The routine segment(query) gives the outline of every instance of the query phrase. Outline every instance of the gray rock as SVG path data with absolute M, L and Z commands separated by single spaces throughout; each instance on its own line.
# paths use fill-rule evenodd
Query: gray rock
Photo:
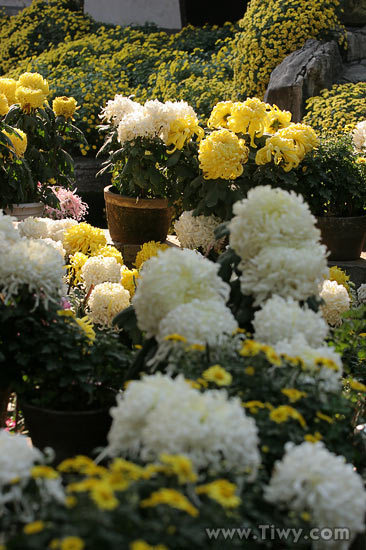
M 96 174 L 102 169 L 102 160 L 91 158 L 79 157 L 75 159 L 75 164 L 76 182 L 75 186 L 80 194 L 99 192 L 103 193 L 103 188 L 111 183 L 111 174 L 104 174 L 96 178 Z
M 267 103 L 276 104 L 279 108 L 291 111 L 293 116 L 293 121 L 297 122 L 302 119 L 304 112 L 306 99 L 319 94 L 322 89 L 331 87 L 342 72 L 342 61 L 337 43 L 333 41 L 324 43 L 310 38 L 301 49 L 287 56 L 279 66 L 272 72 L 269 84 L 264 99 Z
M 338 81 L 340 83 L 353 83 L 355 84 L 359 82 L 366 82 L 366 56 L 365 59 L 359 62 L 356 62 L 344 65 L 340 78 Z
M 342 16 L 342 20 L 344 23 L 346 25 L 358 27 L 362 26 L 366 24 L 366 0 L 344 0 L 344 11 Z
M 347 35 L 347 41 L 348 47 L 345 53 L 345 59 L 346 63 L 362 60 L 360 59 L 366 59 L 366 26 L 359 29 L 353 28 L 352 30 L 348 30 Z

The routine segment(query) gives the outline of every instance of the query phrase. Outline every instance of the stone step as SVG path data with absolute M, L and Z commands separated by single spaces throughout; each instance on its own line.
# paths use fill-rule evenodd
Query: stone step
M 340 268 L 344 271 L 349 275 L 352 282 L 358 287 L 362 284 L 366 284 L 366 251 L 361 253 L 361 257 L 359 259 L 350 261 L 329 261 L 328 263 L 329 267 L 336 266 Z

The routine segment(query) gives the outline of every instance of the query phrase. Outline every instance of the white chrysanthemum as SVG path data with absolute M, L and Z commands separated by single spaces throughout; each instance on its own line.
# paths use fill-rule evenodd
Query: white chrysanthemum
M 89 316 L 93 323 L 103 326 L 103 327 L 112 326 L 113 319 L 116 315 L 129 306 L 130 300 L 130 294 L 120 283 L 105 282 L 95 286 L 90 295 L 88 303 L 90 311 Z
M 140 111 L 144 108 L 139 103 L 135 102 L 128 97 L 118 94 L 114 96 L 114 100 L 110 100 L 106 103 L 106 107 L 102 109 L 102 111 L 99 117 L 117 127 L 124 117 L 129 114 L 138 111 Z
M 341 314 L 350 309 L 350 298 L 346 289 L 343 285 L 339 285 L 336 281 L 325 280 L 320 294 L 321 298 L 324 300 L 325 304 L 321 306 L 321 310 L 324 317 L 330 326 L 339 326 L 342 322 Z
M 338 550 L 347 550 L 356 534 L 365 530 L 364 519 L 366 508 L 366 495 L 362 479 L 355 471 L 352 464 L 347 464 L 344 457 L 335 455 L 326 449 L 322 442 L 313 443 L 305 442 L 297 446 L 290 442 L 285 445 L 286 452 L 282 460 L 276 462 L 273 474 L 269 484 L 265 489 L 265 500 L 278 505 L 285 504 L 289 509 L 299 513 L 304 511 L 310 513 L 312 525 L 319 528 L 333 529 L 337 527 L 345 527 L 349 529 L 351 534 L 351 540 L 322 540 L 312 545 L 314 549 L 332 548 Z
M 198 124 L 197 115 L 191 106 L 184 100 L 174 102 L 168 101 L 164 103 L 165 111 L 165 118 L 166 124 L 162 125 L 160 136 L 163 141 L 166 142 L 168 138 L 169 131 L 171 123 L 177 119 L 186 117 L 192 117 L 196 119 Z
M 156 335 L 160 321 L 172 310 L 182 304 L 191 302 L 195 299 L 206 301 L 211 299 L 227 301 L 229 295 L 230 287 L 218 275 L 219 266 L 195 252 L 187 249 L 181 250 L 174 247 L 160 252 L 145 263 L 140 273 L 139 282 L 132 302 L 136 312 L 139 327 L 142 331 L 146 331 L 148 336 Z
M 253 326 L 255 330 L 254 339 L 267 344 L 273 345 L 282 340 L 291 340 L 298 334 L 302 334 L 305 339 L 310 346 L 317 346 L 322 344 L 327 336 L 329 329 L 327 324 L 321 314 L 313 311 L 307 308 L 300 307 L 299 303 L 291 298 L 285 298 L 275 295 L 264 304 L 261 310 L 257 311 L 254 316 Z
M 44 218 L 34 217 L 29 216 L 18 224 L 18 228 L 20 235 L 29 238 L 40 239 L 44 239 L 48 237 L 48 225 Z
M 204 345 L 209 344 L 210 346 L 219 345 L 239 327 L 229 308 L 220 300 L 200 300 L 196 299 L 191 302 L 179 305 L 178 307 L 168 313 L 161 321 L 158 328 L 157 339 L 159 343 L 163 343 L 166 336 L 176 333 L 186 338 L 188 344 L 199 344 Z
M 314 243 L 302 248 L 296 249 L 283 246 L 271 247 L 265 247 L 253 258 L 240 264 L 242 271 L 240 278 L 242 293 L 248 295 L 253 295 L 255 299 L 254 304 L 259 305 L 275 294 L 284 297 L 291 297 L 299 301 L 304 300 L 313 295 L 318 295 L 322 282 L 329 272 L 327 265 L 324 245 Z
M 315 347 L 311 347 L 306 341 L 303 335 L 298 334 L 291 340 L 285 340 L 277 342 L 274 347 L 278 354 L 286 354 L 287 356 L 301 358 L 304 364 L 303 380 L 308 383 L 315 383 L 325 391 L 340 391 L 341 379 L 343 372 L 343 368 L 340 355 L 331 347 L 326 345 Z
M 122 145 L 127 142 L 132 141 L 138 137 L 151 138 L 157 137 L 161 128 L 156 126 L 156 121 L 149 115 L 145 109 L 140 110 L 142 111 L 135 111 L 126 115 L 119 124 L 117 130 L 118 136 L 118 140 Z
M 362 284 L 357 290 L 357 298 L 360 303 L 365 304 L 366 302 L 366 284 Z
M 353 142 L 356 149 L 360 152 L 365 151 L 366 149 L 366 120 L 359 122 L 356 126 L 353 132 Z
M 6 261 L 0 262 L 0 292 L 4 294 L 6 300 L 16 296 L 23 285 L 27 286 L 30 294 L 34 295 L 36 306 L 40 300 L 44 302 L 46 307 L 49 300 L 58 300 L 62 290 L 64 269 L 63 266 L 63 260 L 58 251 L 41 240 L 25 239 L 14 243 L 9 249 L 7 254 Z
M 50 218 L 44 218 L 44 221 L 46 221 L 48 228 L 48 237 L 54 240 L 63 242 L 64 238 L 64 234 L 73 226 L 78 224 L 77 220 L 70 218 L 59 220 L 54 220 Z
M 108 437 L 107 453 L 111 456 L 124 455 L 139 457 L 145 461 L 152 461 L 158 458 L 162 452 L 173 454 L 183 454 L 189 457 L 197 468 L 212 467 L 217 470 L 234 470 L 243 472 L 250 469 L 254 478 L 260 462 L 257 428 L 254 420 L 246 416 L 239 398 L 228 399 L 226 392 L 222 390 L 212 390 L 201 393 L 190 386 L 181 375 L 174 379 L 160 373 L 130 383 L 126 391 L 117 398 L 117 406 L 111 409 L 112 425 Z
M 268 186 L 258 186 L 248 191 L 248 198 L 234 204 L 233 210 L 234 216 L 230 223 L 230 245 L 242 260 L 248 260 L 257 255 L 264 247 L 287 246 L 294 248 L 304 247 L 320 240 L 320 231 L 315 226 L 316 221 L 301 195 Z
M 201 247 L 205 254 L 210 248 L 215 248 L 222 243 L 222 240 L 218 242 L 215 240 L 214 230 L 223 222 L 215 216 L 193 216 L 192 211 L 184 211 L 179 218 L 174 224 L 174 228 L 180 244 L 184 248 L 195 249 Z
M 42 453 L 37 449 L 29 445 L 27 437 L 17 434 L 11 434 L 5 430 L 0 430 L 0 488 L 16 480 L 30 479 L 30 470 L 36 461 L 42 460 Z
M 18 231 L 14 222 L 16 222 L 16 218 L 8 215 L 5 215 L 0 208 L 0 238 L 1 236 L 0 243 L 5 240 L 10 244 L 19 240 L 20 240 L 20 235 Z
M 81 268 L 81 275 L 87 290 L 93 285 L 95 286 L 101 283 L 108 282 L 119 283 L 121 278 L 121 267 L 114 257 L 93 256 L 89 258 Z
M 50 246 L 51 246 L 56 250 L 57 250 L 64 260 L 66 252 L 65 249 L 64 249 L 61 241 L 56 241 L 48 237 L 41 240 L 46 243 Z

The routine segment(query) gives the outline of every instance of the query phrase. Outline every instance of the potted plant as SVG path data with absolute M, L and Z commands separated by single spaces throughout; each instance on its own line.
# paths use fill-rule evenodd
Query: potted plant
M 71 122 L 77 108 L 75 99 L 66 97 L 58 97 L 53 100 L 52 109 L 48 103 L 49 86 L 46 80 L 38 73 L 23 73 L 17 81 L 8 79 L 8 95 L 2 94 L 8 104 L 2 111 L 2 121 L 15 129 L 18 135 L 12 134 L 9 139 L 8 145 L 13 153 L 4 157 L 4 172 L 6 172 L 6 182 L 0 200 L 0 207 L 21 218 L 30 215 L 38 215 L 32 212 L 21 215 L 26 203 L 38 203 L 41 213 L 44 205 L 57 206 L 58 200 L 52 186 L 72 187 L 74 180 L 74 163 L 72 157 L 66 152 L 67 144 L 71 140 L 81 143 L 86 143 L 84 136 Z M 27 176 L 26 180 L 20 174 L 20 167 Z M 20 214 L 16 209 L 20 206 Z
M 203 130 L 199 127 L 197 116 L 191 107 L 185 102 L 171 102 L 147 101 L 144 106 L 126 97 L 116 95 L 114 100 L 108 102 L 101 115 L 106 124 L 102 125 L 101 129 L 108 132 L 105 142 L 98 155 L 109 153 L 109 157 L 104 163 L 104 167 L 98 174 L 108 171 L 112 173 L 112 185 L 105 188 L 105 197 L 109 231 L 113 240 L 125 244 L 142 244 L 148 241 L 164 241 L 170 225 L 172 213 L 170 206 L 180 197 L 180 191 L 172 167 L 178 164 L 181 150 L 197 137 L 203 136 Z

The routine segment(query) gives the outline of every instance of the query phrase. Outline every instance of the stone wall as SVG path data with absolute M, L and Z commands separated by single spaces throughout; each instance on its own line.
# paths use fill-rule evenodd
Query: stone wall
M 0 8 L 4 8 L 6 13 L 9 15 L 14 15 L 24 8 L 30 5 L 32 1 L 33 0 L 0 0 Z

